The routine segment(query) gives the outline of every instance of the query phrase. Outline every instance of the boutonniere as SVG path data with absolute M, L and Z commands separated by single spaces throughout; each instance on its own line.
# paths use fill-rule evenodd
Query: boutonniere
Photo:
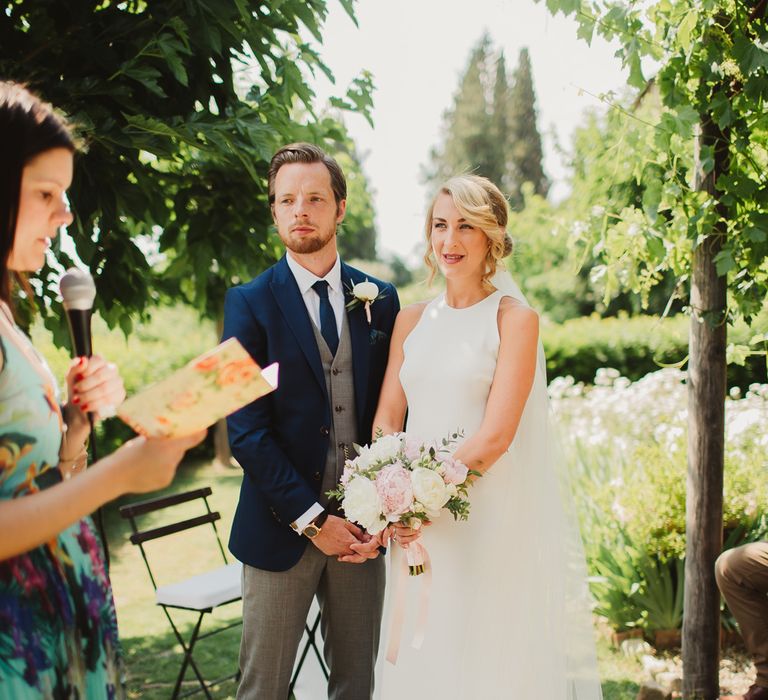
M 380 291 L 378 286 L 374 283 L 367 280 L 355 284 L 348 293 L 353 297 L 346 305 L 346 309 L 350 311 L 361 305 L 364 305 L 367 320 L 369 325 L 371 324 L 371 314 L 370 307 L 376 301 L 384 297 L 385 293 Z

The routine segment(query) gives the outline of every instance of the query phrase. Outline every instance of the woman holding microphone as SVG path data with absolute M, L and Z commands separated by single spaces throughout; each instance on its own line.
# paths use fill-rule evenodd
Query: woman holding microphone
M 89 513 L 122 494 L 151 491 L 169 484 L 185 451 L 202 440 L 205 431 L 182 438 L 164 439 L 135 438 L 85 470 L 85 445 L 90 430 L 87 413 L 109 415 L 125 396 L 122 380 L 114 367 L 98 356 L 74 360 L 66 376 L 67 402 L 60 406 L 56 383 L 43 359 L 15 323 L 12 308 L 12 285 L 18 283 L 31 294 L 23 274 L 41 269 L 50 240 L 73 219 L 63 199 L 72 179 L 75 145 L 66 123 L 47 105 L 16 83 L 0 82 L 0 698 L 111 698 L 123 696 L 115 610 L 101 548 Z

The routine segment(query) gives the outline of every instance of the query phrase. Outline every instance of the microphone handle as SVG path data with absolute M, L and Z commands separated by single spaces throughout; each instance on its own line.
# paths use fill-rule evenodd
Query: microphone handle
M 93 309 L 80 310 L 76 309 L 70 309 L 66 312 L 73 348 L 73 357 L 91 357 L 92 353 L 91 318 Z M 106 566 L 108 571 L 110 564 L 110 556 L 103 515 L 103 508 L 99 507 L 96 514 L 97 525 L 105 557 Z M 90 440 L 91 460 L 94 464 L 99 458 L 95 437 L 95 417 L 93 412 L 88 412 L 87 417 L 90 428 Z
M 91 322 L 92 310 L 71 309 L 66 312 L 73 346 L 73 355 L 76 357 L 90 357 L 92 354 L 91 329 Z

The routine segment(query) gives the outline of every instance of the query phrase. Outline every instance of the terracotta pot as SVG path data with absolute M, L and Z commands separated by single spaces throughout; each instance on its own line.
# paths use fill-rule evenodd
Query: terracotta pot
M 639 629 L 632 629 L 619 632 L 613 630 L 611 637 L 611 641 L 613 646 L 618 649 L 623 641 L 627 639 L 643 639 L 643 631 Z
M 654 645 L 657 650 L 664 650 L 680 648 L 681 644 L 681 629 L 667 629 L 665 630 L 656 630 L 654 633 Z

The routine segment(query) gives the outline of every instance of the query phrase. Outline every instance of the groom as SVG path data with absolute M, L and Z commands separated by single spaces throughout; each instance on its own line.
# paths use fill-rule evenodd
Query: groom
M 268 174 L 269 198 L 273 219 L 287 252 L 281 260 L 250 282 L 227 291 L 223 338 L 237 337 L 260 366 L 280 362 L 278 390 L 227 418 L 232 452 L 245 471 L 229 544 L 232 553 L 243 563 L 243 628 L 240 653 L 241 682 L 236 697 L 263 700 L 287 700 L 289 680 L 312 599 L 316 595 L 321 609 L 325 658 L 330 668 L 328 695 L 332 700 L 363 700 L 372 696 L 384 587 L 384 563 L 373 539 L 343 518 L 324 494 L 339 482 L 346 451 L 353 452 L 352 444 L 370 443 L 372 422 L 388 357 L 389 339 L 399 306 L 394 286 L 371 278 L 340 261 L 337 250 L 337 228 L 345 216 L 347 183 L 337 162 L 311 143 L 295 143 L 282 148 L 273 155 Z M 380 293 L 368 309 L 351 293 L 355 285 L 367 280 L 375 283 Z

